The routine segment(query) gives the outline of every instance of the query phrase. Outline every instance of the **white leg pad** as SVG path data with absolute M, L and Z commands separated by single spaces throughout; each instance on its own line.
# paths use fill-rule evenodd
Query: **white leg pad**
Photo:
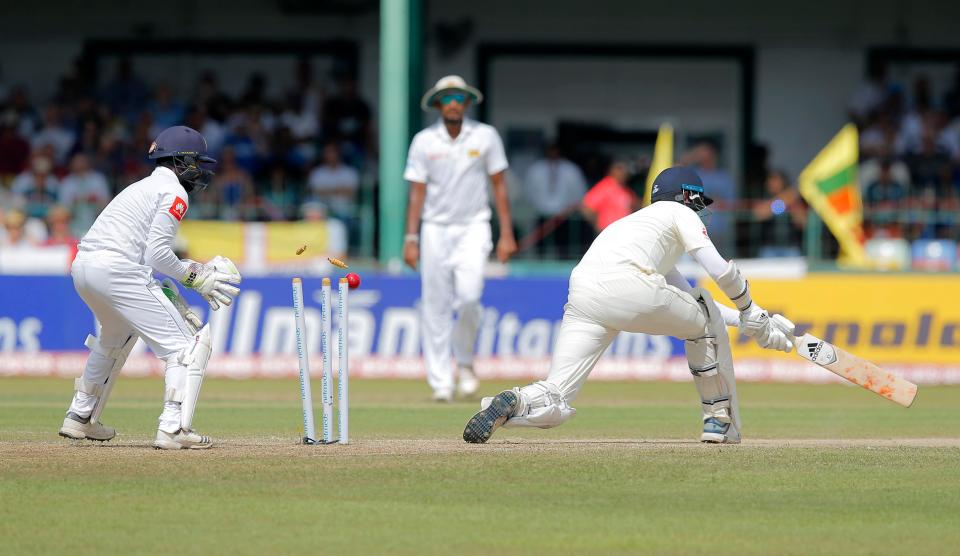
M 194 344 L 181 355 L 180 362 L 186 369 L 186 379 L 183 393 L 173 391 L 173 395 L 180 398 L 181 404 L 181 428 L 186 431 L 192 430 L 192 421 L 197 403 L 205 371 L 212 349 L 212 336 L 209 325 L 204 325 L 194 338 Z M 175 398 L 167 401 L 177 401 Z
M 694 381 L 701 398 L 704 419 L 712 417 L 724 423 L 732 423 L 739 431 L 741 427 L 732 355 L 725 325 L 709 293 L 701 288 L 696 288 L 690 293 L 700 304 L 708 322 L 707 329 L 702 337 L 685 340 L 685 351 Z
M 548 382 L 540 381 L 521 388 L 513 388 L 520 400 L 516 415 L 510 418 L 504 423 L 503 427 L 529 427 L 546 429 L 559 426 L 576 414 L 576 410 L 570 407 L 557 386 Z M 481 400 L 481 408 L 485 409 L 491 402 L 493 398 L 489 397 Z
M 86 380 L 82 377 L 75 380 L 75 389 L 86 394 L 98 397 L 90 416 L 92 422 L 100 422 L 100 417 L 125 362 L 139 337 L 133 333 L 122 346 L 114 348 L 104 348 L 96 337 L 89 334 L 84 344 L 87 348 L 105 358 L 112 360 L 112 365 L 109 373 L 104 383 L 100 384 Z

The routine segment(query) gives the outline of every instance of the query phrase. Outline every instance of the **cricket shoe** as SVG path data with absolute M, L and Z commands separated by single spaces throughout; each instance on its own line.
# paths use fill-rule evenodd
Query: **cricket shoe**
M 459 381 L 457 391 L 460 396 L 468 398 L 474 396 L 479 389 L 479 382 L 473 368 L 469 366 L 459 366 Z
M 507 390 L 495 395 L 488 405 L 472 417 L 467 423 L 463 433 L 463 439 L 469 443 L 484 443 L 488 441 L 495 430 L 504 424 L 515 413 L 519 403 L 518 393 L 512 390 Z
M 91 420 L 90 417 L 84 418 L 73 412 L 68 412 L 59 431 L 59 436 L 72 439 L 79 440 L 87 439 L 101 442 L 110 440 L 114 438 L 116 433 L 114 428 L 105 426 L 98 422 Z
M 710 417 L 704 420 L 703 430 L 700 440 L 704 443 L 731 444 L 739 444 L 741 440 L 739 432 L 731 423 L 724 423 L 714 417 Z
M 439 389 L 435 390 L 432 397 L 433 401 L 443 403 L 449 403 L 453 401 L 453 388 L 449 389 Z
M 175 433 L 169 433 L 158 429 L 156 438 L 153 445 L 156 449 L 170 450 L 187 449 L 207 449 L 213 446 L 211 438 L 191 430 L 180 429 Z

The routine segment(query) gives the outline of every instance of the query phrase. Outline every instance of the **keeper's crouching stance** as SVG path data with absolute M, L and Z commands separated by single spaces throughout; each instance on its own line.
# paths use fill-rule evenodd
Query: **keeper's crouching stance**
M 193 129 L 179 126 L 162 131 L 150 149 L 148 156 L 158 162 L 153 174 L 127 187 L 110 202 L 81 241 L 71 272 L 76 290 L 94 314 L 99 324 L 98 337 L 89 336 L 85 344 L 91 351 L 82 376 L 75 381 L 76 390 L 59 434 L 67 438 L 106 441 L 115 437 L 115 430 L 100 423 L 100 418 L 118 376 L 137 339 L 142 338 L 156 355 L 165 362 L 165 396 L 154 446 L 159 449 L 210 448 L 212 441 L 192 429 L 192 421 L 212 343 L 210 329 L 181 301 L 176 284 L 170 278 L 161 283 L 152 278 L 154 269 L 201 293 L 213 311 L 230 304 L 239 291 L 240 275 L 232 261 L 218 256 L 206 264 L 176 258 L 171 245 L 187 208 L 187 192 L 204 188 L 214 173 L 203 166 L 216 162 L 207 155 L 205 139 Z
M 562 424 L 577 412 L 569 405 L 610 343 L 620 331 L 674 336 L 685 340 L 685 351 L 702 406 L 703 428 L 701 441 L 717 443 L 739 443 L 741 427 L 732 358 L 726 326 L 740 326 L 742 333 L 755 338 L 762 347 L 786 351 L 793 349 L 787 335 L 771 323 L 768 313 L 751 300 L 748 284 L 733 261 L 726 262 L 715 249 L 701 220 L 711 200 L 705 196 L 699 176 L 692 169 L 676 167 L 663 171 L 655 180 L 651 205 L 612 224 L 599 235 L 570 276 L 569 294 L 547 379 L 521 388 L 514 388 L 482 401 L 480 411 L 468 421 L 463 434 L 465 442 L 485 443 L 500 425 L 549 428 Z M 674 267 L 684 250 L 694 257 L 738 308 L 739 312 L 714 302 L 710 294 L 701 288 L 692 288 Z

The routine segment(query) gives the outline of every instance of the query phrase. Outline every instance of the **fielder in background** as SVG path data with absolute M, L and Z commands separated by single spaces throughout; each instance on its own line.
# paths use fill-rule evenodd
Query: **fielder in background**
M 420 265 L 422 289 L 422 343 L 429 384 L 435 400 L 449 403 L 453 398 L 455 385 L 460 396 L 472 396 L 480 386 L 473 368 L 473 354 L 482 312 L 480 302 L 483 289 L 484 267 L 492 248 L 491 214 L 487 185 L 491 182 L 500 228 L 496 251 L 497 259 L 504 263 L 518 250 L 512 227 L 505 173 L 508 165 L 501 138 L 493 127 L 464 117 L 467 107 L 482 100 L 482 94 L 457 75 L 441 78 L 422 98 L 421 107 L 426 111 L 436 107 L 441 116 L 438 121 L 415 136 L 410 147 L 404 178 L 411 183 L 403 255 L 406 263 L 415 270 Z M 456 375 L 451 359 L 451 351 L 456 360 Z M 457 314 L 456 325 L 453 319 L 454 310 Z
M 100 416 L 124 364 L 138 337 L 143 339 L 157 357 L 166 362 L 164 402 L 154 446 L 159 449 L 210 448 L 211 439 L 192 430 L 192 420 L 211 347 L 210 329 L 183 303 L 172 280 L 154 281 L 153 271 L 158 271 L 199 292 L 213 311 L 230 304 L 239 291 L 240 275 L 232 261 L 219 256 L 207 264 L 177 259 L 172 248 L 179 224 L 188 210 L 187 193 L 204 189 L 214 173 L 205 167 L 217 162 L 207 154 L 207 144 L 201 133 L 181 125 L 162 131 L 151 146 L 148 155 L 157 165 L 151 175 L 127 187 L 108 204 L 81 241 L 71 272 L 76 290 L 100 323 L 98 337 L 88 336 L 86 344 L 91 351 L 59 434 L 67 438 L 106 441 L 115 437 L 115 429 L 100 424 Z
M 652 204 L 609 225 L 600 233 L 571 275 L 568 298 L 547 379 L 482 400 L 481 409 L 466 425 L 462 438 L 470 443 L 485 443 L 500 425 L 548 428 L 560 425 L 576 413 L 569 403 L 575 398 L 601 355 L 620 331 L 674 336 L 684 340 L 689 367 L 701 399 L 703 429 L 700 441 L 715 443 L 739 443 L 741 427 L 732 357 L 726 327 L 739 325 L 742 333 L 755 339 L 762 347 L 790 352 L 793 346 L 785 331 L 771 321 L 767 312 L 752 300 L 748 285 L 734 261 L 724 261 L 715 248 L 704 225 L 711 200 L 705 195 L 702 181 L 694 170 L 676 166 L 659 173 L 652 190 Z M 740 311 L 715 303 L 706 289 L 692 288 L 674 266 L 684 251 L 698 261 Z

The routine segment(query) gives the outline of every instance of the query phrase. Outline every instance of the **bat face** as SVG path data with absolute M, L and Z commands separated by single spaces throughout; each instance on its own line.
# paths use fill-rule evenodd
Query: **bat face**
M 837 355 L 836 348 L 832 345 L 809 334 L 805 334 L 797 347 L 798 353 L 803 357 L 820 366 L 826 366 L 837 362 Z
M 913 402 L 917 393 L 916 385 L 890 372 L 885 371 L 876 365 L 841 349 L 810 334 L 806 334 L 798 339 L 797 352 L 800 356 L 836 374 L 849 381 L 908 408 Z

